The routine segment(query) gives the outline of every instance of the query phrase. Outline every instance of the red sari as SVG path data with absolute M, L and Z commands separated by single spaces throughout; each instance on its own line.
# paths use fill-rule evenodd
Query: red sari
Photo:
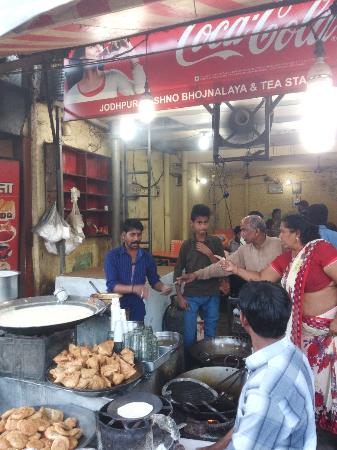
M 319 316 L 304 316 L 302 311 L 303 305 L 304 292 L 315 292 L 327 286 L 331 281 L 322 269 L 337 261 L 337 250 L 332 246 L 323 240 L 310 241 L 293 259 L 290 252 L 283 253 L 273 261 L 272 267 L 282 275 L 281 284 L 287 291 L 293 303 L 292 316 L 288 325 L 288 331 L 294 344 L 301 348 L 307 356 L 314 374 L 315 384 L 315 405 L 316 421 L 321 428 L 337 434 L 337 338 L 329 334 L 330 323 L 336 317 L 337 307 Z

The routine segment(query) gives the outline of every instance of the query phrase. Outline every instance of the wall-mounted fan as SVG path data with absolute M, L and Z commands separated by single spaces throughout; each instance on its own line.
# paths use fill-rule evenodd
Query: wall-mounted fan
M 238 103 L 225 102 L 220 111 L 219 131 L 221 138 L 221 145 L 232 148 L 248 148 L 263 142 L 265 134 L 265 99 L 252 99 L 251 101 Z M 273 115 L 271 113 L 270 127 L 271 129 Z
M 241 160 L 268 160 L 270 147 L 270 131 L 272 126 L 274 109 L 283 97 L 282 95 L 278 95 L 274 100 L 273 97 L 257 98 L 239 102 L 225 102 L 222 104 L 215 104 L 212 108 L 208 107 L 212 114 L 213 144 L 213 159 L 215 163 L 236 161 Z M 252 155 L 248 158 L 244 155 L 240 155 L 231 157 L 221 156 L 219 152 L 221 147 L 240 149 L 250 148 L 257 145 L 264 147 L 263 154 L 256 155 Z

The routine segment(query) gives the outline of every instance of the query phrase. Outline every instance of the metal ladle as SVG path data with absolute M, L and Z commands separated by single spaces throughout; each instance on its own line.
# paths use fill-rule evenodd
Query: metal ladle
M 96 293 L 100 294 L 101 293 L 95 284 L 90 280 L 89 279 L 89 283 L 93 288 L 96 292 Z

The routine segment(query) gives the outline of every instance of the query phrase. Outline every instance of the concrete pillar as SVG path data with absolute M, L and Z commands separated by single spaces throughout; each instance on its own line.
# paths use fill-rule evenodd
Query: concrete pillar
M 171 232 L 171 223 L 170 200 L 170 155 L 166 153 L 164 156 L 164 234 L 165 250 L 170 252 Z
M 120 138 L 114 138 L 112 141 L 112 247 L 120 246 L 120 236 L 121 208 L 121 164 L 120 160 L 121 156 L 121 149 L 122 147 Z
M 189 234 L 188 221 L 188 217 L 189 213 L 188 208 L 188 171 L 187 156 L 187 152 L 182 152 L 182 158 L 183 156 L 182 163 L 182 224 L 183 222 L 182 231 L 182 237 L 185 241 L 187 239 Z

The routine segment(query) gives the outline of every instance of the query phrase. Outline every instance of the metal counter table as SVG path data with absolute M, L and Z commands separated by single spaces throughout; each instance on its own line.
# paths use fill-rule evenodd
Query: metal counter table
M 55 284 L 55 288 L 63 287 L 70 295 L 90 296 L 93 292 L 93 288 L 90 286 L 89 281 L 93 282 L 101 292 L 106 292 L 106 282 L 103 269 L 99 268 L 93 268 L 85 270 L 64 274 L 56 277 Z M 152 326 L 154 331 L 162 331 L 162 321 L 165 310 L 170 303 L 170 299 L 169 296 L 164 296 L 151 288 L 149 299 L 145 301 L 146 314 L 145 319 L 145 325 Z M 173 272 L 171 267 L 164 266 L 160 266 L 157 268 L 162 282 L 169 285 L 173 283 Z

